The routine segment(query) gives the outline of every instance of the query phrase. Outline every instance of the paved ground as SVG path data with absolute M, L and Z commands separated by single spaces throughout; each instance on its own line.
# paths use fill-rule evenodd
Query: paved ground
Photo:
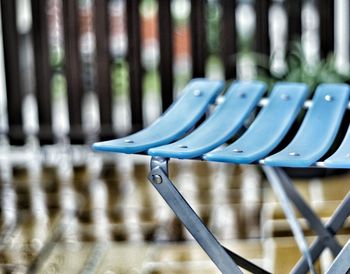
M 141 157 L 122 157 L 106 159 L 98 158 L 89 154 L 85 160 L 75 163 L 64 161 L 44 165 L 34 161 L 27 163 L 6 165 L 1 161 L 1 198 L 0 273 L 91 273 L 218 273 L 216 269 L 167 207 L 146 179 L 149 164 Z M 257 169 L 252 166 L 242 167 L 220 164 L 212 164 L 190 161 L 173 161 L 170 167 L 171 176 L 179 188 L 205 222 L 224 243 L 233 250 L 275 273 L 286 273 L 300 256 L 282 212 L 268 186 Z M 316 211 L 325 218 L 330 215 L 342 197 L 350 189 L 349 176 L 343 175 L 322 181 L 318 180 L 297 182 L 298 187 L 306 198 L 311 202 Z M 325 253 L 318 265 L 319 270 L 323 272 L 329 264 L 330 256 Z M 341 241 L 349 239 L 349 226 L 342 233 Z M 312 235 L 305 225 L 305 231 L 312 241 Z

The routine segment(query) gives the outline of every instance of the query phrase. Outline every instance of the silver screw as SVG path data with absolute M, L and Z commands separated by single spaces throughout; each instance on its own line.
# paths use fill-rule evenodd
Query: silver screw
M 125 139 L 124 142 L 127 143 L 131 143 L 129 144 L 134 143 L 134 141 L 129 139 Z
M 157 175 L 152 175 L 153 182 L 157 184 L 161 184 L 162 182 L 162 177 L 160 175 L 156 174 Z
M 330 95 L 327 95 L 324 97 L 326 101 L 331 102 L 329 101 L 333 101 L 334 98 Z
M 194 96 L 198 97 L 202 95 L 202 91 L 198 89 L 197 89 L 193 91 Z
M 179 148 L 188 148 L 188 146 L 186 145 L 178 145 Z
M 290 96 L 286 94 L 282 94 L 281 97 L 282 100 L 284 101 L 288 101 L 290 98 Z
M 234 149 L 233 152 L 238 153 L 242 153 L 244 151 L 240 149 Z
M 296 152 L 290 152 L 289 155 L 292 156 L 300 156 L 300 154 Z

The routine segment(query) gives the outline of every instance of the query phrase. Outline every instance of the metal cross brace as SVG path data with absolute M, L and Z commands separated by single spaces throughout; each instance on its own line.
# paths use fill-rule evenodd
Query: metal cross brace
M 345 221 L 350 214 L 350 191 L 340 204 L 326 224 L 325 227 L 333 236 L 343 227 Z M 315 261 L 321 254 L 326 247 L 325 243 L 322 237 L 317 237 L 311 245 L 309 249 L 313 261 Z M 291 273 L 296 274 L 303 273 L 307 273 L 308 269 L 308 266 L 306 262 L 305 258 L 301 258 L 293 269 Z
M 271 167 L 267 166 L 263 166 L 263 169 L 270 183 L 272 188 L 275 193 L 286 216 L 289 223 L 297 244 L 307 263 L 311 273 L 315 274 L 316 272 L 314 268 L 312 258 L 310 253 L 308 249 L 308 245 L 306 240 L 301 226 L 298 221 L 285 189 L 280 176 L 278 168 Z
M 223 274 L 240 273 L 242 272 L 238 265 L 247 270 L 253 273 L 270 273 L 222 246 L 215 237 L 205 225 L 199 217 L 186 201 L 170 180 L 168 176 L 168 160 L 160 157 L 153 157 L 151 161 L 151 169 L 148 178 L 153 185 L 188 230 Z
M 313 264 L 323 251 L 327 246 L 335 257 L 338 255 L 342 248 L 341 246 L 335 238 L 335 234 L 341 227 L 350 213 L 350 192 L 333 215 L 328 223 L 324 225 L 314 211 L 308 206 L 285 173 L 281 168 L 264 166 L 263 169 L 268 178 L 270 183 L 278 198 L 290 224 L 298 245 L 303 255 L 297 265 L 293 268 L 292 273 L 306 273 L 310 268 L 310 272 L 314 272 Z M 300 225 L 294 213 L 291 203 L 291 201 L 307 221 L 310 227 L 314 230 L 318 237 L 311 246 L 310 248 L 308 247 Z
M 349 273 L 350 273 L 350 259 L 349 261 L 350 255 L 350 239 L 335 259 L 333 263 L 330 267 L 327 272 L 327 274 Z

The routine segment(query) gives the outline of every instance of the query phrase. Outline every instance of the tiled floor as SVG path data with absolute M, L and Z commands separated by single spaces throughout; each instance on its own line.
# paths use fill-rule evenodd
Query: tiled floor
M 64 161 L 54 165 L 45 165 L 36 163 L 6 166 L 2 162 L 1 171 L 1 200 L 0 273 L 102 273 L 107 274 L 138 273 L 218 273 L 216 268 L 168 208 L 147 180 L 148 164 L 142 157 L 133 159 L 122 157 L 100 160 L 89 155 L 85 164 L 70 164 Z M 190 161 L 172 161 L 170 167 L 170 174 L 179 189 L 213 232 L 229 248 L 259 265 L 275 273 L 287 273 L 298 259 L 300 255 L 283 214 L 271 190 L 255 166 L 242 167 L 230 165 Z M 348 174 L 323 180 L 303 181 L 296 182 L 298 188 L 322 217 L 328 218 L 350 187 Z M 329 263 L 330 256 L 325 253 L 316 267 L 323 273 Z M 350 227 L 349 223 L 340 238 L 344 243 L 350 236 Z M 312 238 L 312 234 L 305 225 L 305 232 Z

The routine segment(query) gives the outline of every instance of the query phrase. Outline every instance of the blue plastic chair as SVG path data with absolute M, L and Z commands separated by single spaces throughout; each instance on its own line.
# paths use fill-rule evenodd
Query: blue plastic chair
M 170 180 L 168 176 L 168 162 L 171 158 L 200 160 L 241 164 L 260 164 L 282 206 L 303 256 L 294 268 L 291 273 L 315 273 L 313 264 L 325 248 L 329 248 L 335 257 L 334 266 L 329 269 L 329 273 L 336 273 L 340 269 L 350 269 L 350 260 L 345 258 L 350 251 L 349 243 L 343 250 L 335 237 L 350 213 L 350 192 L 344 199 L 328 222 L 324 224 L 302 198 L 282 168 L 289 167 L 350 168 L 350 128 L 336 152 L 324 159 L 334 143 L 349 103 L 350 87 L 345 84 L 323 84 L 318 86 L 311 101 L 306 102 L 309 93 L 307 85 L 299 83 L 279 83 L 274 86 L 267 100 L 261 100 L 268 88 L 262 82 L 233 82 L 223 97 L 223 102 L 216 106 L 210 116 L 194 129 L 193 128 L 214 103 L 223 90 L 224 83 L 220 81 L 212 81 L 204 79 L 194 79 L 186 86 L 181 97 L 155 122 L 147 128 L 124 138 L 93 144 L 93 150 L 120 153 L 152 155 L 150 172 L 148 178 L 189 231 L 223 273 L 242 273 L 239 266 L 254 273 L 268 273 L 268 272 L 222 246 L 203 223 Z M 293 204 L 305 218 L 318 237 L 308 246 L 293 208 Z M 292 141 L 279 151 L 275 152 L 290 131 L 293 124 L 303 109 L 307 109 L 301 124 Z M 227 141 L 232 139 L 245 125 L 246 120 L 257 107 L 262 108 L 254 120 L 240 137 L 231 144 L 224 146 Z

